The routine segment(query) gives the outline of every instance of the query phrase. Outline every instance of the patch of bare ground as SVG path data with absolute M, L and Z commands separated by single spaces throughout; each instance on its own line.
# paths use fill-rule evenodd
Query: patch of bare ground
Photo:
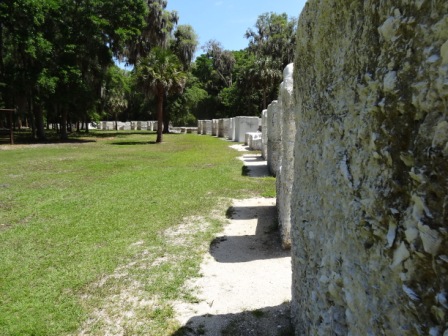
M 84 336 L 91 335 L 158 335 L 155 328 L 151 325 L 152 321 L 151 316 L 167 308 L 172 310 L 172 302 L 162 298 L 146 290 L 147 286 L 152 286 L 156 280 L 147 274 L 156 274 L 157 270 L 165 266 L 176 267 L 176 264 L 184 262 L 187 254 L 179 255 L 177 251 L 171 253 L 162 247 L 148 247 L 145 241 L 137 241 L 128 247 L 135 251 L 134 257 L 127 263 L 116 268 L 114 272 L 103 277 L 88 287 L 81 296 L 80 299 L 87 311 L 91 310 L 90 315 L 80 329 L 74 335 Z M 160 234 L 167 245 L 183 248 L 187 252 L 194 245 L 199 233 L 210 231 L 213 220 L 217 220 L 217 214 L 222 212 L 228 201 L 222 204 L 222 209 L 212 212 L 209 217 L 196 216 L 187 218 L 179 225 L 164 231 Z M 208 247 L 205 241 L 200 248 L 201 254 L 205 253 Z M 190 297 L 190 291 L 186 289 L 180 296 L 185 297 Z M 174 326 L 179 325 L 174 318 L 167 322 Z M 98 307 L 92 311 L 90 307 Z

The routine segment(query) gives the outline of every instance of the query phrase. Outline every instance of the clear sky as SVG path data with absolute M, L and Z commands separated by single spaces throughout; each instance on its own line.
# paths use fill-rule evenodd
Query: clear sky
M 243 36 L 248 28 L 253 28 L 259 15 L 267 12 L 282 13 L 287 13 L 289 17 L 298 17 L 304 6 L 307 0 L 168 0 L 168 10 L 176 10 L 180 16 L 179 24 L 188 24 L 192 26 L 199 37 L 199 47 L 196 54 L 202 54 L 201 46 L 211 39 L 217 40 L 223 45 L 224 49 L 231 50 L 239 50 L 248 47 L 248 40 Z

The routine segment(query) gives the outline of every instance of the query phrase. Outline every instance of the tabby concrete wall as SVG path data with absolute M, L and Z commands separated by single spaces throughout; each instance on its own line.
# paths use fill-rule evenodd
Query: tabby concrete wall
M 255 132 L 258 130 L 260 122 L 258 117 L 240 116 L 238 116 L 233 118 L 234 122 L 234 134 L 233 141 L 240 142 L 245 142 L 246 133 L 249 132 Z
M 280 86 L 279 91 L 279 99 L 281 111 L 281 133 L 280 164 L 276 179 L 276 195 L 279 227 L 280 231 L 282 244 L 284 248 L 290 248 L 291 244 L 291 238 L 290 234 L 291 226 L 291 199 L 292 187 L 294 179 L 294 143 L 296 131 L 295 120 L 295 107 L 293 97 L 293 64 L 289 64 L 283 71 L 283 81 Z
M 266 109 L 262 111 L 262 156 L 266 161 L 267 159 L 267 132 L 268 134 L 267 127 L 268 123 L 267 118 L 267 111 Z
M 266 129 L 267 137 L 267 164 L 270 172 L 273 176 L 277 175 L 280 165 L 281 147 L 281 141 L 282 113 L 281 102 L 274 100 L 268 105 L 267 112 L 267 125 Z
M 297 335 L 448 335 L 448 193 L 448 2 L 444 0 L 364 0 L 309 0 L 300 17 L 294 73 L 294 89 L 297 102 L 294 170 L 295 174 L 292 193 L 293 317 Z
M 227 138 L 229 133 L 230 119 L 228 118 L 222 118 L 224 119 L 219 119 L 218 124 L 218 137 L 222 137 Z

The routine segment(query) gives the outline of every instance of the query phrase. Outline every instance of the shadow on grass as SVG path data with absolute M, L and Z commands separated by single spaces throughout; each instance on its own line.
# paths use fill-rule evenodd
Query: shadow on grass
M 65 144 L 77 144 L 90 143 L 94 143 L 97 141 L 93 139 L 84 139 L 70 138 L 66 140 L 62 140 L 58 138 L 48 138 L 42 141 L 37 140 L 30 137 L 14 137 L 14 145 L 42 145 Z M 0 138 L 0 145 L 9 145 L 10 143 L 9 138 L 7 139 Z
M 290 336 L 294 335 L 290 316 L 290 303 L 286 302 L 278 306 L 261 308 L 251 311 L 246 311 L 242 312 L 216 315 L 205 315 L 192 317 L 187 323 L 170 336 L 216 335 L 241 336 Z
M 86 137 L 106 138 L 113 137 L 125 137 L 135 135 L 152 135 L 156 133 L 155 131 L 94 131 L 96 130 L 87 133 L 83 132 L 81 132 L 76 134 L 75 136 Z
M 135 142 L 130 141 L 126 142 L 127 141 L 123 141 L 121 142 L 114 142 L 110 144 L 115 145 L 119 145 L 117 146 L 124 145 L 128 146 L 137 145 L 146 145 L 150 144 L 153 145 L 158 143 L 155 141 L 146 141 L 142 142 L 134 141 Z
M 14 143 L 17 145 L 38 144 L 42 144 L 87 143 L 97 142 L 96 139 L 117 138 L 124 138 L 136 135 L 152 135 L 157 134 L 153 131 L 100 131 L 92 130 L 88 132 L 82 131 L 69 133 L 67 140 L 61 140 L 58 132 L 54 130 L 45 130 L 46 140 L 38 140 L 33 138 L 31 130 L 27 129 L 23 129 L 14 131 Z M 0 145 L 10 145 L 9 135 L 2 131 L 0 134 Z

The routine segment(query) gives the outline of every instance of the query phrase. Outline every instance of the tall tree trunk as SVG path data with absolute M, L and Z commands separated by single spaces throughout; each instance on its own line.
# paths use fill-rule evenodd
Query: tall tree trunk
M 67 126 L 67 110 L 64 108 L 62 108 L 61 115 L 61 120 L 60 139 L 62 140 L 66 140 L 68 139 Z
M 159 143 L 163 142 L 162 141 L 163 125 L 163 104 L 165 93 L 163 89 L 159 89 L 158 91 L 157 100 L 157 119 L 158 123 L 157 136 L 156 142 Z
M 89 119 L 87 115 L 84 120 L 85 124 L 85 133 L 89 133 Z
M 45 141 L 46 137 L 44 127 L 43 111 L 41 106 L 37 103 L 34 103 L 33 106 L 34 118 L 35 122 L 36 134 L 38 140 L 41 141 Z
M 163 128 L 164 126 L 163 132 L 164 134 L 168 134 L 170 131 L 169 126 L 170 120 L 170 116 L 168 111 L 166 107 L 167 104 L 164 104 L 163 107 Z M 167 102 L 167 95 L 165 92 L 164 97 L 164 101 Z
M 32 132 L 31 136 L 34 141 L 37 138 L 36 133 L 36 126 L 34 114 L 33 109 L 33 102 L 30 96 L 27 97 L 28 101 L 28 115 L 30 119 L 30 124 Z
M 25 96 L 24 95 L 20 95 L 17 100 L 17 115 L 19 131 L 23 126 L 24 122 L 23 121 L 23 117 L 25 117 L 25 127 L 28 127 L 27 123 L 26 114 L 26 113 L 28 106 L 27 100 Z

